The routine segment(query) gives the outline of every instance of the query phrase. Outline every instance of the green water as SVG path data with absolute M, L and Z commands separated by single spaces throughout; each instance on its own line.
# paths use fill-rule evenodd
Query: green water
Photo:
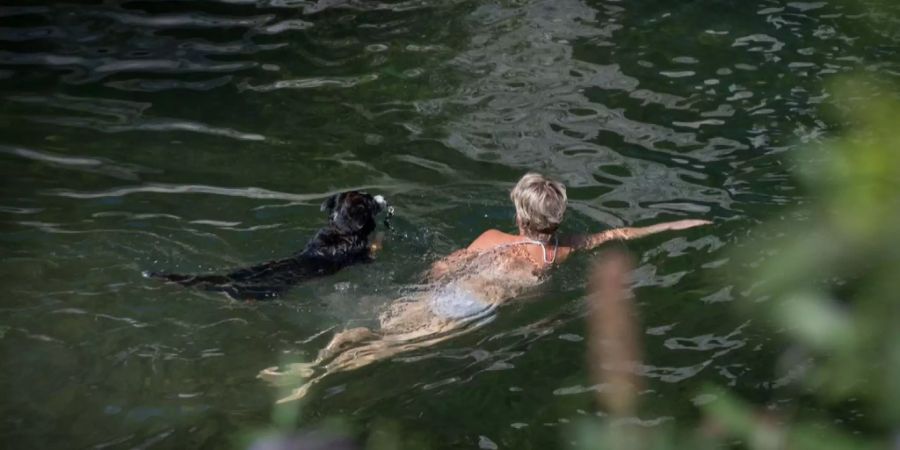
M 224 448 L 240 433 L 268 425 L 277 391 L 255 377 L 265 367 L 314 357 L 334 329 L 368 324 L 432 260 L 466 244 L 485 228 L 513 229 L 508 189 L 527 170 L 538 170 L 568 184 L 571 201 L 566 228 L 570 233 L 690 217 L 716 220 L 712 227 L 656 236 L 628 244 L 639 260 L 635 276 L 646 349 L 640 421 L 649 427 L 694 423 L 698 388 L 708 383 L 725 385 L 776 410 L 798 405 L 789 369 L 775 364 L 783 345 L 769 330 L 734 313 L 733 300 L 745 295 L 729 274 L 743 270 L 728 253 L 760 223 L 804 202 L 785 156 L 804 143 L 815 143 L 838 127 L 822 113 L 827 79 L 859 69 L 894 78 L 900 73 L 896 16 L 837 1 L 810 2 L 529 0 L 497 1 L 116 1 L 96 6 L 26 2 L 0 5 L 0 158 L 3 178 L 0 205 L 0 349 L 2 353 L 0 438 L 7 448 Z M 599 412 L 585 362 L 584 273 L 589 257 L 572 260 L 536 293 L 502 308 L 495 321 L 463 337 L 334 377 L 318 386 L 303 403 L 298 427 L 310 427 L 339 416 L 359 439 L 386 427 L 434 448 L 567 448 L 571 423 Z M 280 301 L 249 304 L 144 280 L 141 270 L 214 271 L 284 256 L 298 250 L 325 220 L 317 205 L 332 192 L 360 188 L 385 195 L 397 208 L 394 230 L 377 262 L 299 286 Z M 760 251 L 758 264 L 774 256 Z

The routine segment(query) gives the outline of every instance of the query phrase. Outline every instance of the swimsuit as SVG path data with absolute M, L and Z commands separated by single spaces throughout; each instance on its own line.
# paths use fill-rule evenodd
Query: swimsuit
M 469 320 L 478 319 L 490 315 L 497 307 L 497 303 L 487 303 L 483 301 L 474 293 L 461 284 L 458 280 L 454 280 L 436 290 L 432 296 L 429 303 L 431 311 L 436 315 L 445 319 L 458 320 L 464 319 Z M 548 250 L 543 242 L 531 239 L 497 245 L 493 250 L 524 244 L 531 244 L 540 245 L 543 251 L 543 261 L 548 264 L 555 261 L 558 250 L 558 241 L 555 237 L 553 257 L 548 257 Z
M 546 247 L 543 242 L 531 239 L 526 239 L 522 241 L 507 244 L 503 244 L 496 248 L 521 244 L 534 244 L 538 245 L 542 248 L 543 254 L 543 262 L 547 264 L 553 263 L 555 261 L 558 250 L 558 238 L 554 235 L 554 249 L 552 258 L 548 258 L 548 252 Z
M 436 315 L 446 319 L 458 320 L 467 319 L 475 319 L 483 317 L 493 312 L 496 308 L 496 304 L 489 304 L 482 301 L 474 294 L 459 283 L 455 282 L 451 282 L 436 291 L 430 300 L 430 309 Z

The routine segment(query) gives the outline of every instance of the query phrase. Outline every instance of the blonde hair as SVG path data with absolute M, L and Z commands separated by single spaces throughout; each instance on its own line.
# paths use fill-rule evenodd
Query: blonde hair
M 516 221 L 528 237 L 547 242 L 561 223 L 567 204 L 566 186 L 561 183 L 532 172 L 524 175 L 510 192 L 510 197 L 516 207 Z

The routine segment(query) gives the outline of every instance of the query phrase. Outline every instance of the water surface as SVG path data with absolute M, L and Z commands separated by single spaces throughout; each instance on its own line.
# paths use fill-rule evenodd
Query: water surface
M 636 276 L 646 350 L 643 424 L 653 426 L 694 420 L 697 388 L 714 382 L 778 409 L 795 401 L 789 378 L 773 367 L 782 345 L 755 323 L 734 315 L 732 301 L 744 295 L 727 274 L 742 269 L 729 259 L 728 247 L 748 236 L 755 225 L 803 202 L 787 154 L 835 130 L 820 108 L 827 100 L 825 81 L 858 69 L 895 79 L 900 73 L 896 13 L 837 1 L 808 2 L 528 0 L 510 1 L 220 1 L 118 1 L 96 4 L 9 2 L 0 7 L 0 160 L 2 164 L 0 342 L 3 358 L 0 436 L 13 447 L 222 448 L 239 432 L 268 424 L 276 391 L 255 378 L 259 370 L 280 362 L 311 359 L 335 329 L 366 324 L 434 259 L 466 244 L 487 227 L 514 228 L 507 191 L 522 173 L 535 169 L 567 183 L 571 200 L 566 229 L 578 232 L 688 217 L 714 219 L 713 227 L 652 237 L 628 244 L 639 260 Z M 566 448 L 568 423 L 599 412 L 584 361 L 584 257 L 567 264 L 539 291 L 501 310 L 497 320 L 465 336 L 335 377 L 317 388 L 303 405 L 301 427 L 335 416 L 346 418 L 363 435 L 386 422 L 436 448 Z M 317 205 L 330 194 L 349 188 L 383 194 L 398 207 L 395 229 L 377 262 L 302 285 L 278 302 L 248 304 L 144 280 L 141 270 L 205 271 L 223 269 L 289 255 L 325 221 Z

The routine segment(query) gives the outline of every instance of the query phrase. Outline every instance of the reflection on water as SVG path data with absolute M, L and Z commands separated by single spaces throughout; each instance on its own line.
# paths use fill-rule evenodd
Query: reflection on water
M 0 157 L 3 167 L 0 340 L 7 369 L 0 376 L 4 392 L 0 436 L 20 446 L 222 447 L 234 430 L 266 423 L 275 393 L 254 376 L 277 362 L 310 361 L 336 329 L 372 325 L 379 311 L 419 277 L 427 262 L 466 244 L 486 227 L 513 227 L 507 189 L 526 170 L 540 170 L 567 183 L 571 200 L 570 232 L 698 215 L 718 220 L 715 228 L 628 244 L 638 257 L 635 274 L 646 336 L 646 409 L 635 420 L 648 425 L 691 419 L 695 388 L 706 382 L 734 385 L 777 403 L 785 401 L 781 376 L 771 371 L 772 342 L 748 323 L 729 318 L 730 302 L 741 295 L 723 276 L 736 268 L 724 252 L 755 223 L 803 200 L 779 155 L 825 135 L 834 127 L 819 111 L 828 77 L 859 69 L 897 77 L 897 5 L 882 10 L 839 2 L 697 2 L 538 0 L 484 2 L 223 0 L 214 2 L 118 1 L 101 4 L 13 2 L 0 6 Z M 492 445 L 558 447 L 560 428 L 580 415 L 597 412 L 583 357 L 583 261 L 575 260 L 536 293 L 501 309 L 495 321 L 468 334 L 336 377 L 315 387 L 304 407 L 304 424 L 329 415 L 350 416 L 364 424 L 380 416 L 425 433 L 437 448 Z M 396 228 L 378 261 L 293 290 L 283 302 L 248 304 L 147 282 L 141 270 L 210 271 L 292 254 L 324 221 L 317 204 L 332 192 L 362 188 L 389 196 L 398 209 Z

